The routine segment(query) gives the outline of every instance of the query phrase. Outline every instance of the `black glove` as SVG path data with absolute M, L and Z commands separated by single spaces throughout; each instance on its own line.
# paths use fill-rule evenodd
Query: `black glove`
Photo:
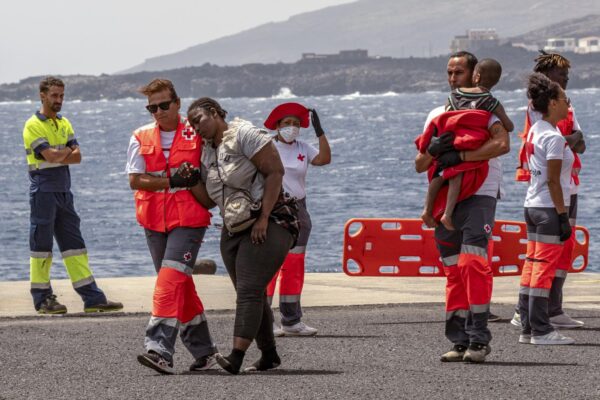
M 439 168 L 444 169 L 460 164 L 462 161 L 460 157 L 460 153 L 456 150 L 452 150 L 444 153 L 440 155 L 437 159 L 437 161 Z
M 570 224 L 569 219 L 568 213 L 564 212 L 566 213 L 559 214 L 560 234 L 560 238 L 561 242 L 564 242 L 569 239 L 572 233 L 572 228 Z
M 194 168 L 192 164 L 185 162 L 180 165 L 178 169 L 169 179 L 169 185 L 171 188 L 182 187 L 192 187 L 198 184 L 201 175 L 199 169 Z
M 315 131 L 317 137 L 319 137 L 325 134 L 325 133 L 321 125 L 319 117 L 315 109 L 308 109 L 311 113 L 311 122 Z
M 427 151 L 431 156 L 436 157 L 445 152 L 451 151 L 455 150 L 453 144 L 454 136 L 454 132 L 444 132 L 438 137 L 432 137 L 431 141 L 427 149 Z

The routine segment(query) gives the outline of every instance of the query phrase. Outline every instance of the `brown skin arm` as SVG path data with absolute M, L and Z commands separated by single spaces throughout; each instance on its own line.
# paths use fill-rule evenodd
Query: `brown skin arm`
M 510 151 L 510 138 L 508 132 L 500 122 L 495 122 L 489 129 L 491 138 L 479 148 L 475 150 L 461 152 L 461 157 L 463 161 L 482 161 L 491 159 L 505 154 Z
M 564 136 L 565 139 L 570 148 L 575 152 L 579 154 L 583 154 L 585 152 L 586 148 L 585 140 L 581 131 L 575 131 L 570 135 Z
M 318 166 L 328 165 L 331 161 L 331 150 L 327 139 L 324 133 L 323 135 L 319 137 L 319 153 L 315 156 L 311 162 L 311 165 Z
M 40 154 L 42 155 L 45 161 L 52 163 L 64 163 L 64 162 L 74 150 L 68 147 L 61 149 L 57 149 L 49 148 L 42 150 Z
M 169 179 L 165 177 L 157 177 L 146 174 L 129 174 L 129 178 L 130 188 L 133 190 L 140 190 L 155 191 L 167 189 L 169 188 Z
M 209 196 L 204 182 L 200 181 L 197 185 L 190 188 L 192 194 L 198 203 L 208 210 L 216 206 L 216 204 Z
M 514 124 L 510 119 L 507 114 L 502 104 L 498 104 L 498 105 L 493 112 L 493 114 L 497 116 L 504 127 L 508 132 L 512 132 L 514 129 Z
M 564 204 L 563 193 L 562 188 L 560 182 L 560 177 L 562 165 L 562 160 L 547 160 L 548 168 L 548 186 L 551 197 L 552 200 L 559 215 L 560 214 L 565 213 L 566 209 Z
M 415 160 L 415 169 L 417 173 L 421 173 L 427 171 L 428 169 L 431 165 L 433 161 L 433 158 L 428 152 L 422 153 L 419 152 L 416 157 Z
M 264 190 L 261 213 L 259 217 L 252 227 L 251 238 L 254 244 L 263 243 L 266 239 L 268 223 L 268 218 L 280 194 L 284 172 L 284 168 L 275 145 L 271 142 L 263 147 L 261 150 L 252 157 L 251 162 L 256 166 L 258 170 L 264 177 Z
M 81 153 L 79 146 L 72 146 L 70 147 L 73 151 L 62 161 L 62 164 L 78 164 L 80 163 L 82 158 Z

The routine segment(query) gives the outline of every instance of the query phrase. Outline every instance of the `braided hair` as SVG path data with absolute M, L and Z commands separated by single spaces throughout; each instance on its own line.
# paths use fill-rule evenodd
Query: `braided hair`
M 221 106 L 217 101 L 211 98 L 207 97 L 202 97 L 192 102 L 187 111 L 188 115 L 194 110 L 198 108 L 202 108 L 208 112 L 212 109 L 215 109 L 218 115 L 224 120 L 228 112 L 224 109 Z
M 570 63 L 568 59 L 561 55 L 557 53 L 548 53 L 543 50 L 539 50 L 540 54 L 535 60 L 536 64 L 534 67 L 534 72 L 546 74 L 554 68 L 561 68 L 570 69 Z

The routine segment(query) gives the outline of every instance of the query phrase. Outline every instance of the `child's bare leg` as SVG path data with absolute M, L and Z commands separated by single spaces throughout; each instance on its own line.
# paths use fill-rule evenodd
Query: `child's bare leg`
M 445 211 L 440 221 L 446 229 L 451 230 L 455 229 L 452 222 L 452 218 L 453 212 L 457 202 L 460 191 L 462 180 L 462 173 L 454 177 L 449 180 L 449 191 L 448 189 Z
M 432 214 L 434 205 L 435 199 L 442 186 L 444 183 L 444 179 L 440 176 L 439 176 L 432 179 L 428 187 L 425 205 L 421 218 L 427 226 L 432 228 L 438 225 L 434 218 Z

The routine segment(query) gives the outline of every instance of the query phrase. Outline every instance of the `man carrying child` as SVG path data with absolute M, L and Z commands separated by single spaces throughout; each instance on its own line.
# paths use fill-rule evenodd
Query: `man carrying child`
M 473 362 L 484 362 L 491 349 L 489 345 L 491 334 L 487 326 L 492 289 L 491 251 L 488 252 L 488 244 L 494 223 L 496 202 L 500 195 L 500 186 L 502 178 L 501 161 L 497 158 L 510 150 L 510 145 L 508 132 L 496 116 L 491 115 L 486 122 L 490 137 L 478 149 L 459 151 L 453 145 L 454 133 L 445 133 L 433 139 L 425 151 L 418 153 L 415 159 L 415 170 L 420 173 L 438 165 L 443 169 L 456 166 L 465 161 L 488 161 L 488 172 L 482 183 L 473 195 L 457 202 L 452 219 L 455 230 L 448 230 L 442 223 L 435 228 L 436 244 L 441 256 L 447 278 L 446 293 L 446 320 L 445 335 L 455 346 L 441 357 L 442 362 L 464 361 Z M 451 55 L 447 66 L 448 82 L 452 89 L 472 87 L 472 78 L 477 59 L 469 52 L 459 52 Z M 445 107 L 441 106 L 431 112 L 425 125 L 425 131 L 434 118 L 444 113 Z M 434 157 L 431 152 L 437 155 L 434 164 Z

